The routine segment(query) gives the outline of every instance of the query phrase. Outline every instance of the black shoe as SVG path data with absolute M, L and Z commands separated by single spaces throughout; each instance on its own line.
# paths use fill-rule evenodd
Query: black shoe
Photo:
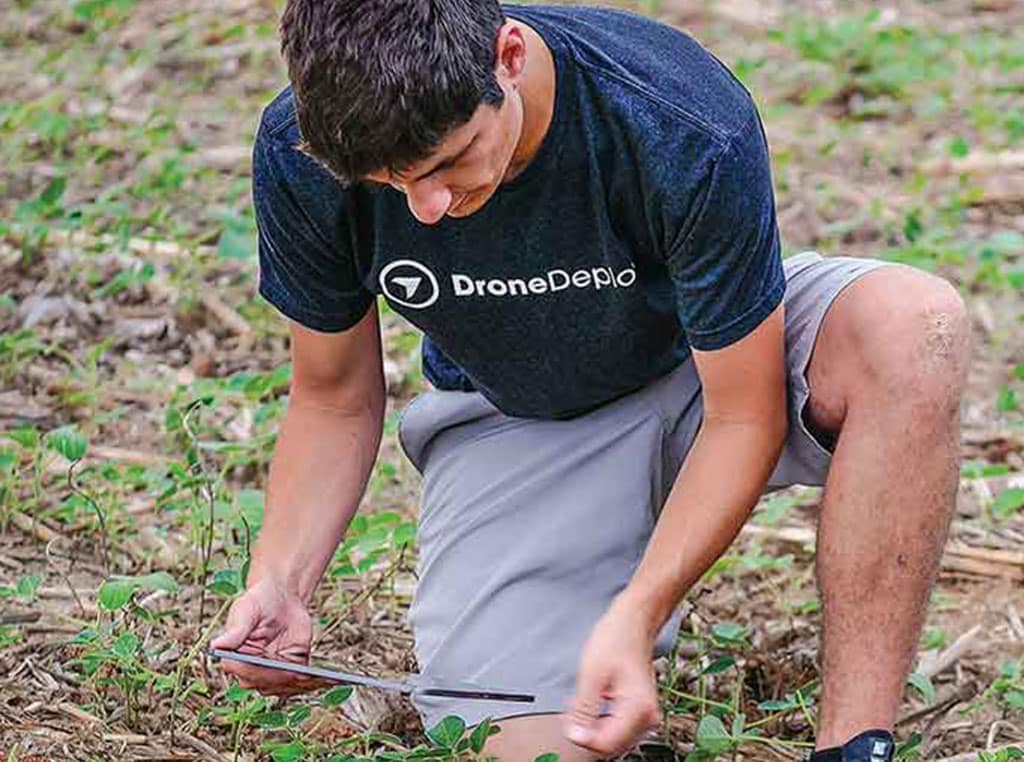
M 890 732 L 882 730 L 868 730 L 854 737 L 843 746 L 814 752 L 809 758 L 807 762 L 892 762 L 895 746 L 893 737 Z

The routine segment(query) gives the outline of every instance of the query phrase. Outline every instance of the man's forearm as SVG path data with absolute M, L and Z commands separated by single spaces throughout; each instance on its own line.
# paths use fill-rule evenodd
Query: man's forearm
M 353 409 L 339 408 L 294 392 L 279 435 L 271 468 L 263 524 L 253 555 L 249 585 L 271 578 L 306 600 L 310 598 L 359 504 L 376 457 L 381 437 L 383 394 Z
M 652 640 L 681 599 L 732 543 L 760 496 L 780 452 L 786 429 L 784 413 L 770 420 L 733 422 L 723 421 L 705 421 L 664 506 L 642 561 L 622 597 L 629 605 L 637 610 Z

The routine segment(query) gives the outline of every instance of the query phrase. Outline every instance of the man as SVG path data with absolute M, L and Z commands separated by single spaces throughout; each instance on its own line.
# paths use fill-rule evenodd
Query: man
M 613 11 L 565 7 L 501 7 L 490 0 L 289 0 L 281 25 L 291 85 L 265 109 L 254 152 L 254 197 L 260 231 L 261 293 L 291 320 L 294 381 L 270 475 L 266 512 L 247 584 L 215 646 L 302 660 L 308 657 L 311 629 L 308 602 L 362 495 L 379 443 L 385 399 L 375 293 L 424 332 L 424 373 L 435 388 L 413 402 L 400 425 L 404 448 L 425 479 L 420 524 L 420 582 L 410 616 L 423 672 L 538 694 L 536 705 L 417 699 L 427 724 L 447 715 L 504 718 L 487 751 L 504 760 L 525 760 L 554 749 L 564 761 L 603 758 L 626 750 L 659 720 L 651 657 L 668 649 L 679 626 L 672 613 L 688 590 L 731 543 L 764 489 L 793 483 L 824 484 L 817 561 L 823 604 L 822 691 L 815 760 L 891 760 L 893 727 L 954 501 L 957 478 L 958 412 L 968 357 L 969 322 L 955 289 L 929 274 L 873 261 L 802 254 L 782 263 L 765 138 L 751 97 L 717 60 L 684 34 L 642 18 Z M 309 687 L 300 680 L 238 665 L 224 667 L 264 692 L 285 694 Z

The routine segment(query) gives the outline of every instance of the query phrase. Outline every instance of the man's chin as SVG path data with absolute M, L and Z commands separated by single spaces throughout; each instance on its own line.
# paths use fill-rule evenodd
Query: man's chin
M 484 207 L 493 195 L 492 191 L 482 195 L 468 196 L 447 212 L 447 216 L 454 218 L 463 218 L 468 217 L 474 214 Z

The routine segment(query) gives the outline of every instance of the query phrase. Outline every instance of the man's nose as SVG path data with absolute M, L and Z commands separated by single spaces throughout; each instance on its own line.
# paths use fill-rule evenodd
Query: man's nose
M 435 181 L 424 180 L 410 185 L 406 188 L 407 200 L 410 211 L 416 219 L 425 224 L 431 225 L 436 223 L 442 219 L 450 207 L 453 199 L 451 191 L 444 185 Z

